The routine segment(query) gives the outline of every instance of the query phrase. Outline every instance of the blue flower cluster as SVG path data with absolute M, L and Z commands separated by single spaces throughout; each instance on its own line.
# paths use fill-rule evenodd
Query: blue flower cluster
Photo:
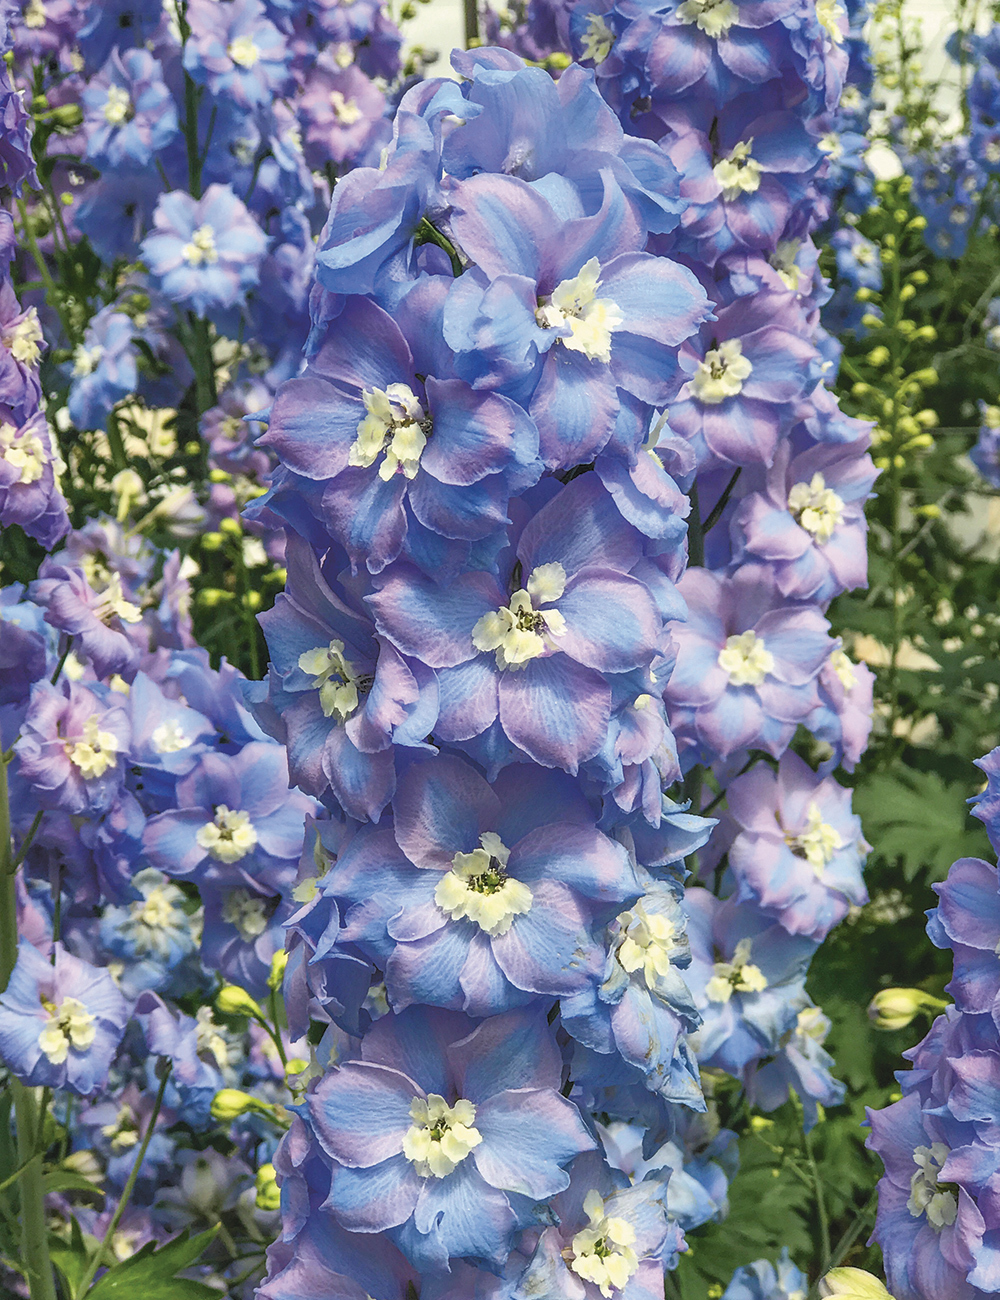
M 905 1055 L 913 1068 L 897 1073 L 903 1097 L 882 1111 L 869 1111 L 869 1146 L 879 1154 L 886 1171 L 879 1185 L 879 1208 L 874 1237 L 883 1249 L 888 1284 L 897 1300 L 970 1300 L 1000 1291 L 999 1215 L 996 1197 L 1000 1160 L 997 1127 L 1000 1108 L 1000 897 L 995 865 L 966 857 L 954 863 L 944 883 L 934 886 L 940 901 L 928 914 L 928 934 L 935 945 L 954 954 L 953 976 L 946 989 L 955 1001 L 934 1023 L 925 1039 Z M 988 782 L 972 812 L 985 823 L 994 852 L 1000 852 L 1000 750 L 996 749 L 979 762 Z
M 39 269 L 85 237 L 113 289 L 88 321 L 56 319 L 67 401 L 56 417 L 68 451 L 122 444 L 110 490 L 118 513 L 72 530 L 27 586 L 5 587 L 0 605 L 0 737 L 10 789 L 21 949 L 0 1006 L 0 1055 L 16 1080 L 85 1099 L 66 1126 L 74 1151 L 97 1150 L 113 1186 L 140 1172 L 123 1227 L 133 1247 L 191 1222 L 199 1204 L 239 1212 L 270 1247 L 261 1300 L 318 1295 L 433 1300 L 483 1293 L 504 1300 L 655 1300 L 694 1228 L 725 1215 L 737 1144 L 702 1089 L 702 1071 L 725 1072 L 766 1112 L 797 1096 L 807 1127 L 844 1095 L 823 1044 L 830 1023 L 805 991 L 809 961 L 832 928 L 865 900 L 862 828 L 834 771 L 855 767 L 871 730 L 872 678 L 830 633 L 829 602 L 867 582 L 865 505 L 875 481 L 867 426 L 841 413 L 832 390 L 838 350 L 819 322 L 829 293 L 812 236 L 828 218 L 832 192 L 860 182 L 838 102 L 851 55 L 863 86 L 864 60 L 844 12 L 823 0 L 693 0 L 645 14 L 624 2 L 535 13 L 532 49 L 573 49 L 555 76 L 499 45 L 454 54 L 452 77 L 397 85 L 399 34 L 376 3 L 323 0 L 31 0 L 16 25 L 14 72 L 63 126 L 38 151 L 63 206 L 31 252 Z M 259 618 L 270 660 L 254 682 L 195 642 L 189 563 L 130 517 L 140 499 L 166 534 L 255 530 L 284 569 L 284 591 Z M 12 427 L 0 508 L 52 551 L 67 533 L 34 370 L 42 328 L 9 294 L 6 376 L 33 399 L 40 451 Z M 171 461 L 175 424 L 194 413 L 211 477 L 204 500 L 169 469 L 154 493 L 128 462 L 135 427 L 143 457 Z M 738 1272 L 730 1300 L 802 1290 L 788 1258 Z M 800 727 L 814 738 L 812 767 L 791 747 Z M 98 1236 L 114 1220 L 72 1212 Z
M 284 522 L 288 584 L 262 623 L 271 667 L 247 695 L 258 723 L 287 747 L 291 780 L 328 809 L 299 872 L 284 989 L 292 1033 L 327 1024 L 316 1054 L 322 1067 L 276 1156 L 284 1225 L 261 1294 L 271 1300 L 359 1289 L 388 1300 L 408 1294 L 657 1296 L 689 1229 L 725 1211 L 726 1143 L 708 1153 L 686 1138 L 704 1108 L 700 1068 L 731 1073 L 764 1110 L 799 1095 L 808 1124 L 843 1095 L 822 1045 L 829 1023 L 804 990 L 809 959 L 831 928 L 865 898 L 861 827 L 831 769 L 856 763 L 870 728 L 871 679 L 830 636 L 824 609 L 837 593 L 866 583 L 864 503 L 875 479 L 865 427 L 836 408 L 818 313 L 826 292 L 808 231 L 822 218 L 820 129 L 836 102 L 845 61 L 839 17 L 755 19 L 728 40 L 744 8 L 690 5 L 649 25 L 608 10 L 579 38 L 596 69 L 570 64 L 557 79 L 498 46 L 453 55 L 458 80 L 423 81 L 402 96 L 382 167 L 355 169 L 338 184 L 318 248 L 305 369 L 278 387 L 260 443 L 278 458 L 271 488 L 249 512 Z M 828 746 L 825 770 L 817 773 L 788 748 L 800 724 Z M 685 887 L 683 859 L 702 849 L 701 881 Z M 694 814 L 727 791 L 721 826 Z M 751 90 L 735 50 L 758 59 Z M 691 803 L 664 793 L 682 777 Z

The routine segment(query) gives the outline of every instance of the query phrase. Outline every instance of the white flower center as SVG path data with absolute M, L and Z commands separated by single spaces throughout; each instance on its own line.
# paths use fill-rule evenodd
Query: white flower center
M 191 241 L 182 247 L 182 257 L 192 266 L 196 267 L 205 264 L 215 264 L 218 260 L 218 256 L 213 227 L 208 224 L 203 224 L 192 233 Z
M 574 1235 L 570 1250 L 569 1267 L 583 1279 L 599 1287 L 603 1297 L 610 1297 L 613 1290 L 622 1290 L 638 1268 L 638 1258 L 633 1248 L 636 1238 L 635 1230 L 629 1222 L 619 1217 L 606 1215 L 604 1201 L 595 1188 L 586 1194 L 583 1207 L 589 1218 L 589 1226 Z
M 937 1231 L 956 1222 L 958 1205 L 957 1195 L 945 1185 L 940 1184 L 937 1177 L 949 1154 L 949 1149 L 944 1143 L 936 1142 L 929 1147 L 920 1145 L 914 1149 L 913 1159 L 917 1169 L 911 1179 L 911 1190 L 907 1205 L 910 1215 L 917 1218 L 924 1214 L 932 1227 Z
M 801 526 L 815 537 L 817 542 L 822 544 L 828 542 L 842 521 L 845 503 L 837 493 L 826 487 L 824 475 L 820 472 L 816 472 L 809 483 L 796 483 L 789 492 L 788 507 L 790 512 Z
M 641 971 L 647 986 L 654 987 L 658 977 L 668 975 L 672 955 L 677 948 L 677 928 L 671 920 L 659 914 L 648 914 L 640 901 L 632 909 L 621 914 L 617 919 L 623 936 L 617 954 L 621 966 L 629 973 Z
M 758 993 L 767 988 L 767 981 L 760 969 L 749 961 L 751 953 L 751 940 L 742 938 L 737 945 L 731 962 L 715 962 L 713 969 L 714 973 L 706 985 L 706 995 L 710 1001 L 724 1004 L 728 1002 L 734 992 L 745 993 Z
M 73 355 L 73 362 L 72 373 L 74 378 L 81 378 L 90 375 L 97 367 L 104 353 L 104 349 L 99 343 L 89 347 L 82 343 L 77 345 Z
M 216 809 L 214 820 L 203 825 L 196 834 L 196 842 L 216 860 L 229 864 L 241 861 L 256 845 L 259 838 L 247 812 L 240 810 L 231 810 L 222 803 Z
M 797 259 L 801 246 L 801 241 L 797 239 L 779 241 L 774 252 L 769 256 L 769 263 L 776 271 L 783 284 L 792 292 L 798 292 L 802 279 L 802 270 L 797 264 Z
M 33 366 L 38 363 L 40 356 L 40 344 L 45 340 L 35 308 L 31 306 L 17 324 L 3 336 L 3 341 L 15 360 L 27 366 Z
M 45 448 L 40 438 L 32 433 L 20 433 L 13 425 L 5 422 L 0 425 L 0 454 L 5 462 L 18 472 L 18 481 L 23 484 L 31 484 L 38 481 L 43 475 L 46 463 Z
M 266 931 L 268 923 L 267 900 L 244 889 L 237 889 L 227 896 L 223 905 L 222 914 L 225 921 L 235 926 L 244 942 L 250 943 Z
M 64 750 L 70 760 L 79 770 L 85 780 L 98 779 L 116 762 L 118 750 L 117 738 L 111 733 L 100 729 L 98 715 L 93 714 L 84 722 L 81 739 L 65 742 Z
M 220 1070 L 225 1070 L 229 1063 L 229 1055 L 227 1043 L 214 1020 L 210 1007 L 203 1006 L 198 1008 L 196 1015 L 196 1050 L 198 1054 L 206 1053 L 212 1056 Z
M 122 589 L 120 575 L 116 572 L 110 576 L 107 588 L 94 608 L 94 614 L 107 625 L 114 616 L 125 622 L 135 624 L 141 621 L 142 613 L 139 607 L 125 598 Z
M 588 359 L 610 362 L 611 334 L 622 326 L 624 318 L 617 305 L 609 299 L 597 297 L 601 270 L 600 263 L 596 257 L 589 260 L 574 278 L 560 282 L 548 298 L 539 299 L 536 315 L 537 324 L 544 329 L 568 329 L 569 333 L 560 337 L 560 341 L 567 349 L 583 353 Z
M 560 599 L 565 588 L 566 575 L 562 565 L 556 562 L 540 566 L 532 571 L 526 587 L 513 592 L 509 606 L 482 616 L 472 630 L 472 642 L 479 651 L 495 651 L 497 664 L 499 668 L 517 667 L 544 653 L 547 647 L 557 649 L 550 638 L 562 636 L 566 629 L 564 617 L 557 609 L 536 609 L 536 604 L 550 603 Z
M 808 805 L 806 830 L 797 835 L 785 834 L 785 842 L 798 856 L 803 857 L 813 866 L 816 876 L 820 877 L 824 869 L 843 846 L 844 842 L 838 831 L 831 825 L 823 821 L 821 812 L 817 803 L 813 801 Z
M 261 51 L 250 36 L 242 35 L 235 38 L 227 47 L 227 53 L 232 62 L 247 70 L 251 69 L 259 60 L 261 56 Z
M 742 352 L 742 345 L 739 339 L 726 339 L 717 347 L 707 351 L 704 361 L 700 364 L 690 380 L 691 388 L 696 399 L 705 404 L 716 405 L 741 393 L 745 381 L 752 372 L 752 365 Z
M 466 1099 L 458 1099 L 453 1106 L 449 1106 L 440 1094 L 430 1093 L 426 1099 L 414 1098 L 410 1107 L 410 1114 L 414 1122 L 405 1135 L 403 1141 L 403 1153 L 414 1165 L 419 1176 L 442 1178 L 451 1173 L 483 1139 L 474 1126 L 476 1106 Z
M 344 126 L 350 126 L 355 124 L 364 117 L 362 111 L 354 99 L 347 99 L 339 90 L 332 90 L 329 99 L 338 123 Z
M 303 672 L 314 678 L 314 685 L 318 688 L 322 712 L 326 718 L 334 716 L 341 722 L 346 721 L 358 707 L 359 699 L 358 685 L 365 687 L 365 680 L 360 678 L 353 666 L 344 656 L 344 642 L 332 639 L 328 646 L 304 652 L 299 656 L 298 665 Z
M 532 892 L 524 883 L 508 876 L 506 870 L 510 852 L 494 832 L 486 832 L 480 838 L 481 847 L 469 853 L 455 853 L 451 868 L 437 884 L 434 895 L 437 906 L 454 920 L 469 918 L 491 937 L 503 935 L 510 929 L 514 915 L 529 913 L 533 900 Z
M 598 65 L 608 57 L 615 43 L 615 35 L 601 14 L 591 13 L 587 15 L 587 28 L 583 38 L 582 58 L 591 60 Z
M 48 1012 L 48 1018 L 38 1038 L 38 1043 L 42 1051 L 51 1063 L 57 1065 L 65 1062 L 70 1048 L 83 1051 L 92 1045 L 96 1035 L 95 1016 L 89 1013 L 83 1003 L 73 997 L 64 997 L 57 1006 L 43 999 L 42 1004 Z
M 23 20 L 25 26 L 29 29 L 38 29 L 44 26 L 47 20 L 47 12 L 43 0 L 30 0 L 24 11 Z
M 825 155 L 833 161 L 837 161 L 842 156 L 844 151 L 839 135 L 834 130 L 825 134 L 817 143 L 817 147 L 821 153 Z
M 752 140 L 738 142 L 727 157 L 719 160 L 713 167 L 713 174 L 723 189 L 723 198 L 728 202 L 735 201 L 742 193 L 755 193 L 760 185 L 761 165 L 751 157 Z
M 156 727 L 151 736 L 151 743 L 156 752 L 162 754 L 179 752 L 188 748 L 195 742 L 185 734 L 177 720 L 169 720 Z
M 132 115 L 132 104 L 127 91 L 117 85 L 111 85 L 108 89 L 106 102 L 103 111 L 104 118 L 110 125 L 117 126 L 129 120 Z
M 109 1140 L 112 1151 L 117 1154 L 136 1146 L 139 1140 L 139 1133 L 133 1113 L 128 1106 L 122 1106 L 118 1112 L 115 1122 L 101 1126 L 101 1134 Z
M 431 422 L 418 398 L 406 384 L 392 383 L 386 390 L 374 389 L 362 392 L 367 415 L 358 425 L 357 436 L 349 451 L 349 465 L 370 467 L 384 451 L 384 458 L 378 469 L 379 478 L 388 482 L 398 470 L 411 480 L 416 476 L 421 455 L 431 429 Z
M 725 35 L 738 19 L 739 13 L 737 6 L 732 0 L 685 0 L 676 10 L 676 17 L 684 24 L 694 24 L 711 38 L 717 38 Z
M 764 641 L 751 629 L 740 634 L 729 636 L 717 659 L 718 664 L 728 675 L 730 684 L 734 686 L 759 686 L 774 669 L 774 657 L 766 648 Z
M 817 0 L 816 10 L 817 20 L 835 44 L 840 45 L 844 40 L 844 35 L 839 24 L 845 12 L 837 0 Z
M 854 666 L 848 655 L 841 649 L 835 649 L 830 656 L 830 664 L 846 691 L 853 688 L 855 684 Z

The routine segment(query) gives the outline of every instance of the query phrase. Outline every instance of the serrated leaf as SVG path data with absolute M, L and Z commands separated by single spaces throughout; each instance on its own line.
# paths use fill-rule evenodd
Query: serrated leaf
M 864 833 L 877 853 L 888 860 L 899 860 L 908 881 L 920 875 L 928 881 L 943 880 L 953 861 L 962 856 L 976 856 L 983 851 L 985 844 L 982 834 L 970 820 L 965 800 L 967 792 L 964 787 L 948 786 L 937 772 L 911 769 L 892 773 L 875 773 L 865 779 L 854 791 L 854 809 L 861 816 Z
M 187 1231 L 158 1250 L 152 1241 L 142 1247 L 135 1255 L 109 1269 L 87 1294 L 87 1300 L 218 1300 L 218 1290 L 198 1281 L 177 1278 L 176 1274 L 194 1263 L 215 1237 L 219 1229 L 219 1225 L 191 1238 Z

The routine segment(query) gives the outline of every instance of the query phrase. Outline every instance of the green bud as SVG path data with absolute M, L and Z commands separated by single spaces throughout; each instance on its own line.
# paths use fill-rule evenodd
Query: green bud
M 223 1014 L 232 1015 L 245 1015 L 255 1017 L 262 1017 L 263 1013 L 259 1005 L 245 990 L 235 985 L 226 985 L 220 991 L 216 998 L 216 1006 Z
M 924 1012 L 938 1013 L 948 1004 L 919 989 L 911 988 L 887 988 L 879 991 L 869 1005 L 868 1014 L 875 1027 L 882 1030 L 897 1030 L 907 1027 L 919 1013 Z
M 248 1112 L 259 1108 L 260 1103 L 248 1093 L 237 1089 L 225 1088 L 215 1094 L 210 1107 L 213 1118 L 222 1122 L 228 1122 Z
M 276 1172 L 273 1164 L 268 1163 L 261 1166 L 257 1173 L 255 1182 L 256 1188 L 256 1207 L 264 1211 L 272 1212 L 280 1209 L 280 1192 L 276 1180 Z
M 272 958 L 270 972 L 267 983 L 269 988 L 274 991 L 280 990 L 286 965 L 288 960 L 288 954 L 286 950 L 282 949 L 275 952 Z
M 829 1297 L 841 1297 L 845 1300 L 894 1300 L 883 1283 L 872 1274 L 861 1269 L 850 1267 L 833 1268 L 819 1283 L 819 1295 L 825 1299 Z

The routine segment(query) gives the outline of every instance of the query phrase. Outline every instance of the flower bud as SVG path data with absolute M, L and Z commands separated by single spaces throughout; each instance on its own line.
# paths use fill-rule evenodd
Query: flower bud
M 256 1188 L 256 1197 L 255 1202 L 258 1209 L 269 1212 L 274 1212 L 280 1208 L 280 1190 L 276 1181 L 276 1172 L 273 1164 L 268 1163 L 261 1166 L 257 1173 L 255 1182 Z
M 258 1109 L 259 1104 L 249 1093 L 236 1089 L 227 1088 L 219 1091 L 214 1095 L 210 1108 L 212 1116 L 217 1120 L 225 1122 L 230 1121 L 252 1110 Z
M 282 949 L 275 952 L 272 958 L 270 972 L 267 983 L 270 989 L 276 991 L 280 990 L 282 983 L 285 969 L 288 959 L 288 954 L 286 950 Z
M 879 991 L 869 1005 L 868 1013 L 876 1028 L 883 1030 L 905 1029 L 920 1012 L 936 1013 L 944 1009 L 946 1003 L 919 989 L 911 988 L 888 988 Z
M 259 1005 L 244 989 L 234 985 L 225 985 L 216 997 L 216 1005 L 223 1014 L 234 1015 L 245 1015 L 255 1017 L 262 1017 L 263 1013 Z
M 843 1300 L 894 1300 L 883 1283 L 872 1274 L 860 1269 L 851 1267 L 834 1268 L 819 1281 L 819 1294 L 824 1300 L 828 1297 L 843 1297 Z

